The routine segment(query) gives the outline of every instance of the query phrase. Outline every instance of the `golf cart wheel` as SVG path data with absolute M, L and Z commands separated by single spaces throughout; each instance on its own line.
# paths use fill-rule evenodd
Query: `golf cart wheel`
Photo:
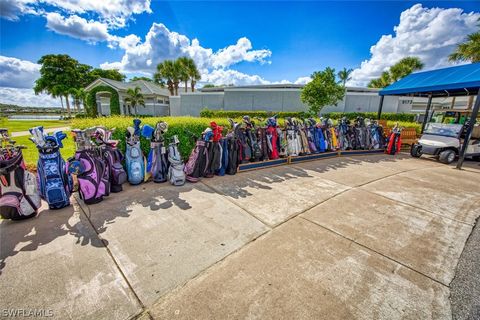
M 455 151 L 448 149 L 443 151 L 439 154 L 439 161 L 445 164 L 449 164 L 453 162 L 455 159 L 456 155 Z
M 422 155 L 422 149 L 421 145 L 415 144 L 413 144 L 410 151 L 411 156 L 416 158 L 420 158 Z

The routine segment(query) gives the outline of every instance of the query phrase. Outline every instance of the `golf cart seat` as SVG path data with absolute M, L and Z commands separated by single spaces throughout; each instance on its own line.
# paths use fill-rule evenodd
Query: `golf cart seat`
M 475 125 L 472 132 L 471 138 L 474 139 L 480 139 L 480 125 Z

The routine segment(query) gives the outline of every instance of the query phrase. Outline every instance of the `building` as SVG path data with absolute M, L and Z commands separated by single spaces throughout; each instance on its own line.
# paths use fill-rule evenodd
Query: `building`
M 103 86 L 107 86 L 116 91 L 119 95 L 120 113 L 122 114 L 128 114 L 128 107 L 125 101 L 127 94 L 127 89 L 132 88 L 139 87 L 144 97 L 145 106 L 137 106 L 135 111 L 131 109 L 131 112 L 140 115 L 146 115 L 165 116 L 170 114 L 169 104 L 170 94 L 168 90 L 152 82 L 142 80 L 127 82 L 122 82 L 104 78 L 99 78 L 86 87 L 84 90 L 88 92 L 97 87 Z M 108 91 L 98 91 L 96 94 L 96 99 L 97 111 L 99 115 L 111 115 L 110 100 L 112 93 Z
M 172 115 L 185 115 L 198 116 L 200 112 L 204 107 L 212 110 L 228 110 L 251 111 L 261 110 L 274 111 L 306 111 L 308 107 L 301 102 L 300 96 L 303 85 L 289 84 L 276 84 L 272 85 L 238 86 L 226 87 L 203 88 L 196 92 L 182 93 L 178 96 L 170 97 L 170 110 Z M 347 91 L 344 99 L 335 106 L 327 106 L 321 112 L 377 112 L 380 100 L 378 93 L 379 89 L 347 87 Z M 384 101 L 384 112 L 393 112 L 398 113 L 407 112 L 411 112 L 413 99 L 406 97 L 386 97 Z
M 128 107 L 125 101 L 127 89 L 139 87 L 144 97 L 145 107 L 137 105 L 135 113 L 139 115 L 171 116 L 199 116 L 201 110 L 205 108 L 212 110 L 227 110 L 250 111 L 262 110 L 271 111 L 305 111 L 309 108 L 301 102 L 300 96 L 303 85 L 289 84 L 281 84 L 204 88 L 194 92 L 185 92 L 183 88 L 179 88 L 179 96 L 171 96 L 168 90 L 154 83 L 142 80 L 130 82 L 121 82 L 103 78 L 96 80 L 85 89 L 89 91 L 100 86 L 107 86 L 115 90 L 119 94 L 120 114 L 128 114 Z M 339 102 L 337 106 L 327 106 L 321 112 L 377 112 L 380 100 L 379 89 L 352 87 L 347 87 L 346 95 L 343 100 Z M 392 97 L 385 97 L 383 111 L 397 113 L 422 112 L 423 101 L 415 103 L 412 97 Z M 100 91 L 96 93 L 97 109 L 99 115 L 111 115 L 110 104 L 111 93 L 107 91 Z

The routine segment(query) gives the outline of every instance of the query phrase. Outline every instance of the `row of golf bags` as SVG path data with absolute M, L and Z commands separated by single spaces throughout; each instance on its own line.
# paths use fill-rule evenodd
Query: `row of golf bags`
M 158 122 L 155 128 L 148 125 L 141 126 L 141 120 L 133 119 L 133 126 L 127 128 L 125 157 L 118 148 L 118 141 L 110 139 L 113 131 L 102 127 L 96 127 L 84 130 L 73 130 L 77 150 L 74 157 L 69 161 L 69 171 L 77 175 L 80 197 L 88 204 L 98 203 L 112 192 L 116 193 L 122 191 L 122 184 L 128 181 L 131 185 L 136 185 L 146 181 L 151 177 L 154 182 L 164 182 L 169 181 L 175 185 L 184 185 L 185 177 L 183 173 L 183 163 L 178 148 L 178 138 L 174 136 L 167 150 L 163 136 L 169 126 L 164 122 Z M 140 136 L 150 139 L 150 151 L 146 159 L 143 153 L 140 143 Z

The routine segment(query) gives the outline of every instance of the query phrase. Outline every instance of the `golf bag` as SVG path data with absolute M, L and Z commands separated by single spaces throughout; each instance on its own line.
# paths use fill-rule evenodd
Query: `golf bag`
M 275 117 L 270 117 L 272 118 L 267 119 L 267 125 L 266 134 L 268 150 L 268 157 L 270 160 L 274 160 L 279 158 L 278 136 L 277 127 L 277 121 Z
M 212 141 L 209 142 L 209 160 L 210 158 L 208 173 L 208 177 L 212 176 L 221 169 L 222 165 L 223 148 L 221 143 L 223 127 L 217 125 L 216 122 L 211 122 L 210 124 L 212 131 Z
M 37 182 L 35 176 L 25 168 L 21 147 L 14 146 L 14 141 L 10 140 L 6 129 L 0 129 L 0 138 L 2 141 L 2 145 L 0 149 L 0 215 L 3 219 L 20 220 L 35 217 L 41 204 L 41 199 L 37 189 Z M 9 143 L 8 147 L 5 143 Z
M 400 151 L 401 147 L 401 133 L 402 129 L 398 126 L 398 122 L 392 129 L 392 131 L 389 137 L 387 149 L 387 154 L 394 155 L 398 153 Z
M 76 144 L 76 152 L 74 157 L 70 159 L 68 169 L 69 173 L 77 175 L 79 189 L 78 189 L 80 197 L 87 204 L 93 204 L 102 201 L 104 196 L 108 196 L 110 193 L 110 185 L 109 176 L 110 178 L 108 167 L 102 155 L 100 148 L 94 146 L 90 139 L 92 133 L 92 129 L 82 130 L 75 129 L 77 130 L 72 130 Z
M 251 157 L 250 161 L 254 162 L 255 161 L 260 161 L 262 158 L 262 153 L 257 137 L 254 122 L 252 121 L 251 120 L 249 116 L 245 116 L 244 115 L 243 120 L 245 126 L 244 131 L 245 136 L 248 147 L 251 151 Z
M 37 177 L 38 187 L 41 198 L 47 202 L 50 209 L 59 209 L 70 205 L 70 198 L 73 188 L 73 181 L 70 174 L 68 173 L 64 159 L 61 157 L 60 150 L 63 146 L 62 141 L 66 136 L 63 132 L 57 131 L 52 135 L 45 135 L 42 126 L 29 129 L 32 135 L 31 139 L 36 145 L 39 152 L 39 158 L 37 164 Z
M 111 192 L 115 193 L 119 192 L 123 190 L 122 184 L 127 181 L 127 175 L 123 167 L 122 162 L 124 158 L 123 154 L 117 147 L 118 141 L 114 140 L 110 140 L 113 130 L 107 130 L 101 127 L 97 127 L 93 135 L 95 137 L 100 149 L 101 149 L 102 155 L 108 168 L 109 175 L 110 181 L 110 188 Z
M 159 183 L 168 181 L 168 170 L 167 151 L 164 145 L 164 139 L 163 135 L 168 129 L 168 124 L 162 121 L 156 123 L 155 129 L 145 124 L 142 129 L 142 135 L 151 140 L 150 149 L 147 159 L 147 172 L 151 174 L 153 181 Z
M 347 150 L 352 148 L 350 140 L 348 120 L 344 117 L 339 121 L 338 128 L 338 140 L 339 148 L 342 150 Z
M 298 127 L 297 122 L 291 119 L 293 118 L 286 118 L 285 121 L 286 127 L 285 129 L 286 133 L 287 147 L 287 151 L 288 155 L 293 156 L 297 156 L 301 154 L 302 152 L 302 145 Z
M 207 160 L 208 156 L 206 145 L 207 144 L 204 140 L 200 139 L 196 141 L 195 149 L 194 147 L 187 162 L 184 167 L 184 171 L 186 175 L 186 180 L 194 183 L 199 181 L 204 174 L 207 168 L 208 162 Z
M 141 120 L 137 119 L 133 119 L 134 127 L 127 127 L 126 148 L 126 166 L 128 178 L 129 183 L 133 185 L 139 184 L 143 182 L 145 178 L 145 160 L 140 144 L 140 133 L 141 131 L 140 126 Z
M 186 179 L 184 171 L 184 165 L 181 154 L 178 149 L 179 140 L 176 135 L 172 137 L 172 141 L 169 145 L 168 150 L 168 159 L 169 163 L 168 174 L 168 179 L 172 185 L 179 186 L 184 185 Z
M 237 167 L 241 162 L 243 149 L 242 151 L 242 143 L 239 141 L 238 136 L 240 133 L 240 125 L 231 119 L 228 119 L 231 125 L 231 129 L 226 138 L 227 140 L 227 150 L 228 158 L 227 165 L 225 170 L 227 175 L 235 175 L 237 172 Z

